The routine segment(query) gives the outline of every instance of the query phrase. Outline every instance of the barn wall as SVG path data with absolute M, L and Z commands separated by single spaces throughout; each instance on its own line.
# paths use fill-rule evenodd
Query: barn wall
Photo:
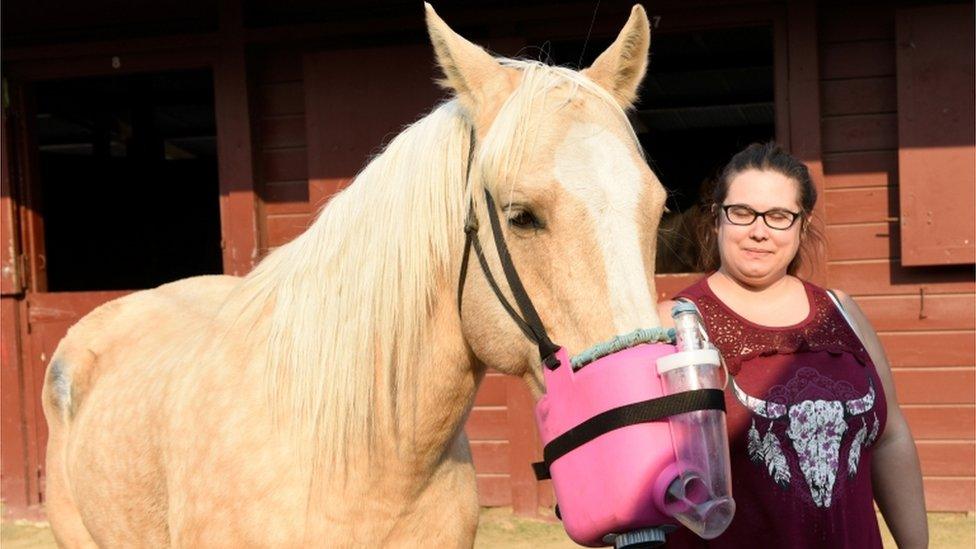
M 976 422 L 973 388 L 976 378 L 974 339 L 976 324 L 976 291 L 970 267 L 907 268 L 900 266 L 897 99 L 895 77 L 895 11 L 891 6 L 820 6 L 819 37 L 821 144 L 824 177 L 823 210 L 827 240 L 826 284 L 853 294 L 878 331 L 893 366 L 899 399 L 918 442 L 929 510 L 973 510 L 976 497 L 976 446 L 973 439 Z M 264 252 L 285 243 L 306 229 L 316 209 L 309 200 L 302 56 L 300 51 L 275 50 L 251 57 L 258 111 L 257 146 Z M 524 388 L 503 376 L 488 374 L 466 428 L 472 444 L 482 505 L 527 505 L 552 503 L 548 484 L 540 484 L 533 493 L 523 470 L 537 455 L 530 416 L 517 412 L 525 406 Z M 683 287 L 690 279 L 661 277 L 661 287 Z
M 821 6 L 819 34 L 822 152 L 825 178 L 824 211 L 828 241 L 827 258 L 828 284 L 853 294 L 880 336 L 892 365 L 898 397 L 917 442 L 922 464 L 928 509 L 934 511 L 973 511 L 976 500 L 976 444 L 973 437 L 976 426 L 974 413 L 976 298 L 972 266 L 911 268 L 900 265 L 898 143 L 896 72 L 895 8 L 887 5 L 849 6 Z
M 828 240 L 825 283 L 853 294 L 877 329 L 892 362 L 900 401 L 919 445 L 929 510 L 974 510 L 976 506 L 976 400 L 973 389 L 976 379 L 976 290 L 971 266 L 906 268 L 901 265 L 899 232 L 898 107 L 896 70 L 895 8 L 884 4 L 852 6 L 839 2 L 819 7 L 816 49 L 819 61 L 820 158 L 824 175 L 823 212 Z M 261 255 L 304 232 L 319 205 L 310 200 L 303 50 L 269 44 L 291 40 L 288 29 L 251 34 L 261 43 L 247 56 L 247 75 L 253 85 L 255 174 Z M 522 511 L 553 503 L 549 483 L 535 483 L 527 464 L 540 457 L 531 414 L 531 401 L 521 381 L 491 373 L 486 377 L 467 423 L 482 505 L 511 505 Z M 27 309 L 22 300 L 6 295 L 2 299 L 3 330 L 0 338 L 3 416 L 2 491 L 8 506 L 37 504 L 41 490 L 39 432 L 33 371 L 22 364 L 21 340 L 26 330 Z M 690 283 L 694 276 L 659 276 L 659 294 L 664 298 Z M 34 76 L 53 70 L 63 76 L 65 62 L 41 51 Z M 556 30 L 571 28 L 544 9 L 528 7 Z M 591 8 L 582 5 L 566 10 L 579 16 L 588 22 Z M 709 11 L 722 20 L 722 8 Z M 208 46 L 213 39 L 205 36 L 200 43 Z M 688 17 L 680 9 L 672 17 Z M 152 54 L 146 67 L 155 67 Z M 196 54 L 189 63 L 202 63 Z

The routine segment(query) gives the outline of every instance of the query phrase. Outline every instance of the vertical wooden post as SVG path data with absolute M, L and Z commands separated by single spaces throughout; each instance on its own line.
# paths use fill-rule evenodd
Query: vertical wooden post
M 514 514 L 533 517 L 538 515 L 539 497 L 538 483 L 530 464 L 541 459 L 540 443 L 534 420 L 534 401 L 523 380 L 513 377 L 508 377 L 507 406 L 510 456 L 509 460 L 511 499 Z
M 790 0 L 787 6 L 788 78 L 790 152 L 807 165 L 820 199 L 815 209 L 819 229 L 823 232 L 825 207 L 824 194 L 825 184 L 821 148 L 820 81 L 818 55 L 817 9 L 815 0 Z M 803 274 L 808 276 L 815 282 L 822 285 L 826 284 L 827 268 L 827 257 L 823 256 L 818 264 L 808 266 Z
M 241 276 L 247 273 L 257 261 L 260 248 L 257 219 L 257 202 L 254 191 L 256 187 L 253 150 L 252 121 L 249 99 L 242 6 L 240 0 L 223 0 L 220 5 L 219 50 L 214 69 L 214 86 L 219 175 L 221 226 L 223 246 L 223 267 L 226 274 Z
M 773 48 L 774 60 L 773 73 L 774 95 L 775 125 L 775 140 L 782 146 L 788 150 L 792 150 L 790 130 L 789 87 L 789 25 L 786 6 L 779 6 L 773 10 Z
M 28 435 L 24 415 L 24 392 L 22 351 L 23 347 L 20 335 L 20 310 L 23 297 L 23 268 L 16 222 L 17 206 L 12 194 L 11 136 L 8 131 L 10 127 L 7 83 L 4 79 L 3 86 L 2 134 L 0 132 L 0 247 L 0 296 L 0 385 L 0 431 L 2 438 L 0 445 L 0 456 L 2 484 L 0 491 L 7 506 L 13 509 L 24 509 L 33 503 L 30 470 L 27 453 Z
M 8 91 L 7 79 L 4 79 L 2 93 L 3 98 L 2 121 L 0 127 L 0 183 L 0 294 L 5 296 L 10 295 L 21 294 L 24 287 L 23 266 L 20 260 L 20 245 L 16 223 L 17 207 L 12 195 L 12 165 L 10 161 L 12 149 L 8 134 L 10 107 L 7 103 Z

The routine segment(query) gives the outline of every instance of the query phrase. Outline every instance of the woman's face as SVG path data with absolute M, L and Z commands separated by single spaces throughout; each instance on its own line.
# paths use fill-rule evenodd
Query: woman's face
M 758 217 L 749 225 L 738 225 L 731 223 L 724 210 L 719 210 L 718 215 L 718 244 L 722 270 L 746 286 L 765 286 L 785 276 L 789 265 L 798 252 L 803 224 L 802 214 L 789 228 L 782 230 L 773 229 Z M 771 210 L 783 210 L 791 212 L 803 212 L 799 203 L 799 187 L 797 182 L 776 171 L 751 169 L 740 173 L 731 180 L 726 198 L 722 206 L 743 205 L 756 212 L 767 212 Z M 738 207 L 739 216 L 733 210 L 733 220 L 740 222 L 748 218 L 747 210 Z M 772 224 L 778 225 L 775 218 L 782 224 L 786 214 L 769 213 L 767 217 Z

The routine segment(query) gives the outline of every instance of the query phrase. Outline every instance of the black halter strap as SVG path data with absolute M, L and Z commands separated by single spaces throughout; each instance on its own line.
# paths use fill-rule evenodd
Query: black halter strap
M 477 236 L 479 225 L 474 210 L 474 200 L 470 203 L 464 230 L 466 236 L 458 287 L 458 307 L 460 312 L 471 247 L 474 247 L 479 263 L 492 290 L 505 310 L 526 336 L 538 346 L 541 359 L 548 368 L 554 369 L 560 365 L 554 354 L 560 348 L 549 339 L 538 314 L 521 281 L 513 262 L 503 235 L 494 200 L 486 188 L 485 193 L 488 216 L 496 248 L 507 283 L 521 314 L 511 305 L 502 292 L 490 269 Z M 465 185 L 469 184 L 475 144 L 475 135 L 472 129 L 470 141 Z
M 627 426 L 661 420 L 670 416 L 690 411 L 711 409 L 724 410 L 724 392 L 713 389 L 701 389 L 666 396 L 619 407 L 593 417 L 554 439 L 544 447 L 544 461 L 533 465 L 537 478 L 541 480 L 550 478 L 550 466 L 559 458 L 592 440 L 607 433 Z M 494 200 L 486 188 L 485 195 L 488 215 L 498 256 L 511 292 L 520 311 L 521 316 L 504 296 L 490 269 L 477 236 L 479 228 L 472 198 L 464 228 L 466 237 L 460 272 L 457 299 L 460 312 L 471 248 L 474 248 L 485 277 L 500 303 L 526 336 L 538 345 L 540 356 L 544 365 L 552 371 L 561 366 L 555 354 L 559 349 L 549 338 L 516 270 L 503 235 Z M 472 129 L 465 183 L 469 184 L 476 138 Z M 558 505 L 555 511 L 559 517 Z

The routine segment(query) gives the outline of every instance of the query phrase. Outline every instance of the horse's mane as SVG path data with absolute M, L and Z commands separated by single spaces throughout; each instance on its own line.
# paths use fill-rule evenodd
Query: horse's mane
M 266 379 L 270 404 L 278 417 L 299 428 L 298 435 L 315 437 L 317 458 L 329 463 L 358 441 L 369 447 L 376 437 L 376 425 L 391 425 L 394 431 L 380 436 L 399 435 L 396 406 L 407 406 L 419 389 L 413 351 L 425 339 L 438 285 L 457 277 L 466 211 L 472 200 L 483 211 L 483 182 L 495 187 L 506 181 L 514 185 L 521 161 L 534 133 L 528 121 L 546 91 L 568 85 L 574 93 L 581 88 L 614 105 L 625 116 L 607 92 L 575 71 L 536 62 L 502 59 L 503 65 L 521 70 L 522 82 L 507 100 L 479 148 L 469 188 L 464 188 L 471 125 L 456 100 L 446 101 L 394 138 L 381 154 L 372 159 L 348 188 L 333 196 L 307 231 L 270 254 L 244 280 L 234 299 L 241 305 L 233 313 L 239 323 L 249 324 L 251 333 L 261 334 L 256 353 L 267 357 Z

